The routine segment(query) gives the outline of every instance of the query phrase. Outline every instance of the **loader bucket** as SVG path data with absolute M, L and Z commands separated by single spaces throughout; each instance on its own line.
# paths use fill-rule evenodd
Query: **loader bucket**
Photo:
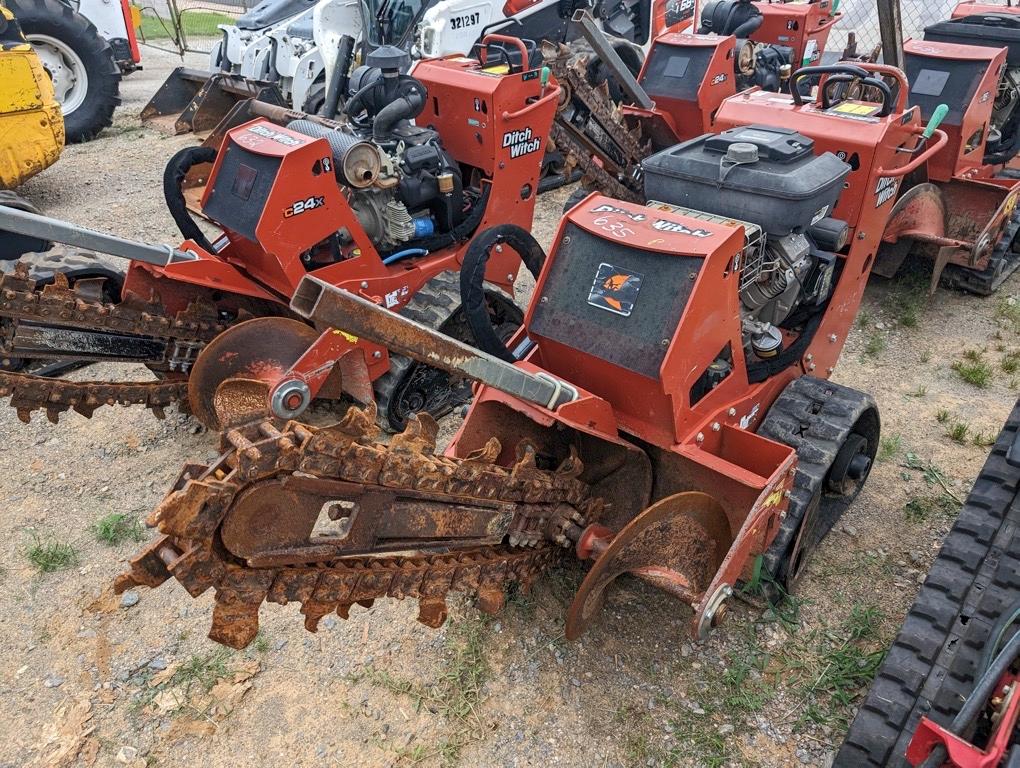
M 212 131 L 239 101 L 254 98 L 271 104 L 286 105 L 277 84 L 260 81 L 252 81 L 233 74 L 220 72 L 214 73 L 179 66 L 171 74 L 142 111 L 141 118 L 143 123 L 159 131 L 175 135 L 191 132 L 201 133 Z

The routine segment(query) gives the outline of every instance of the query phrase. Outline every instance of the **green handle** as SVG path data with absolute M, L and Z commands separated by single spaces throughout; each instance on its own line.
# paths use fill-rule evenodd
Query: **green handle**
M 543 88 L 547 85 L 550 78 L 551 73 L 551 69 L 547 66 L 543 66 L 541 70 L 540 81 Z
M 940 104 L 935 110 L 928 123 L 922 136 L 926 140 L 931 138 L 935 131 L 947 116 L 949 111 L 948 105 L 944 104 Z

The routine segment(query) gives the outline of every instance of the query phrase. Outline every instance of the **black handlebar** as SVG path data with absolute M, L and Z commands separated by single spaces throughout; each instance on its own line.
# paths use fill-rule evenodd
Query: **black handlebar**
M 791 75 L 790 84 L 790 91 L 796 106 L 802 106 L 804 101 L 799 89 L 799 81 L 805 77 L 820 75 L 834 75 L 836 82 L 849 82 L 855 79 L 859 80 L 863 86 L 875 88 L 882 94 L 882 107 L 876 116 L 885 117 L 892 113 L 894 105 L 892 90 L 886 82 L 878 77 L 874 77 L 865 69 L 856 65 L 844 63 L 840 64 L 805 67 L 797 70 Z

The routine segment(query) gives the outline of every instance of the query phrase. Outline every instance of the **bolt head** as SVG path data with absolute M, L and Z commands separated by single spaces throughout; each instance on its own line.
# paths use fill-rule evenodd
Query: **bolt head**
M 815 370 L 816 366 L 813 362 L 809 364 L 808 369 L 812 371 Z
M 831 343 L 837 342 L 837 338 L 838 338 L 836 334 L 830 334 L 828 338 Z
M 696 442 L 700 443 L 704 442 L 704 434 L 700 432 L 699 432 L 696 437 Z
M 731 417 L 735 416 L 737 412 L 735 408 L 732 407 L 728 409 L 728 415 Z
M 721 430 L 721 426 L 719 422 L 714 422 L 712 425 L 712 430 L 716 432 L 718 432 Z
M 381 351 L 377 350 L 372 353 L 372 357 L 375 359 L 381 359 L 382 355 Z
M 369 285 L 367 281 L 362 281 L 360 285 L 361 289 L 367 289 Z

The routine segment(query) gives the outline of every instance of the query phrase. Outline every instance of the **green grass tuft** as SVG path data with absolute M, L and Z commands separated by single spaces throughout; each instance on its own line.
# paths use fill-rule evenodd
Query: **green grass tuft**
M 911 274 L 900 281 L 895 290 L 887 297 L 886 306 L 900 325 L 907 328 L 914 328 L 918 325 L 921 312 L 927 299 L 928 288 L 923 278 L 915 274 Z
M 970 429 L 969 425 L 963 422 L 958 421 L 951 424 L 946 431 L 946 436 L 955 442 L 962 444 L 966 444 Z
M 110 513 L 97 521 L 90 527 L 97 540 L 110 546 L 116 546 L 126 541 L 140 542 L 145 538 L 144 529 L 139 520 L 134 516 L 127 513 Z
M 1015 350 L 1005 354 L 1001 361 L 1000 365 L 1003 371 L 1008 374 L 1014 374 L 1020 371 L 1020 350 Z
M 61 542 L 53 538 L 41 539 L 33 533 L 33 540 L 26 552 L 26 557 L 40 572 L 49 573 L 61 570 L 75 566 L 79 561 L 78 553 L 73 545 Z
M 993 372 L 991 367 L 980 357 L 980 352 L 976 357 L 965 354 L 966 361 L 958 361 L 953 363 L 952 368 L 963 381 L 978 388 L 987 388 L 991 383 Z
M 1020 333 L 1020 300 L 1016 297 L 1003 297 L 999 302 L 997 306 L 995 316 L 1006 325 L 1011 327 L 1015 332 Z
M 877 458 L 880 461 L 886 461 L 897 456 L 903 450 L 903 440 L 901 435 L 897 434 L 893 434 L 881 438 Z
M 444 765 L 454 765 L 459 762 L 461 753 L 468 744 L 482 737 L 487 729 L 476 712 L 482 698 L 482 689 L 489 677 L 490 669 L 485 643 L 487 635 L 488 619 L 482 616 L 453 623 L 447 633 L 445 668 L 434 681 L 425 685 L 401 678 L 376 667 L 370 667 L 351 678 L 355 682 L 365 680 L 394 694 L 410 697 L 419 709 L 423 707 L 441 716 L 454 727 L 454 733 L 423 754 L 411 754 L 400 751 L 401 756 L 421 760 L 436 758 Z
M 867 338 L 864 349 L 865 354 L 870 357 L 877 357 L 887 348 L 887 341 L 884 335 L 879 332 L 872 332 Z
M 904 514 L 908 521 L 917 523 L 929 521 L 938 518 L 954 518 L 958 513 L 960 506 L 955 500 L 944 494 L 935 495 L 915 496 L 910 498 L 904 506 Z

